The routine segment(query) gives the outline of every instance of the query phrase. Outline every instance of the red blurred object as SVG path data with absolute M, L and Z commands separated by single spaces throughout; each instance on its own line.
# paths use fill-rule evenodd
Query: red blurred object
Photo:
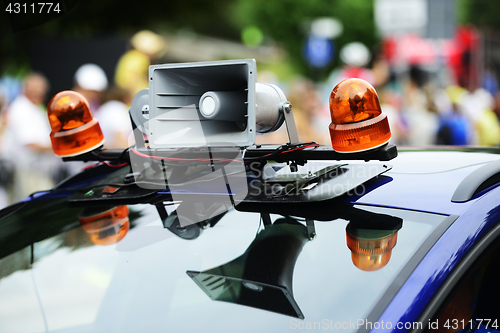
M 408 34 L 398 37 L 389 37 L 384 40 L 383 45 L 383 51 L 384 55 L 392 65 L 402 64 L 413 65 L 434 64 L 438 58 L 439 52 L 438 48 L 434 43 L 429 40 L 424 39 L 414 34 Z
M 477 31 L 471 27 L 464 26 L 458 28 L 448 57 L 450 66 L 452 69 L 455 77 L 455 81 L 461 86 L 475 90 L 477 83 L 478 85 L 479 75 L 478 70 L 475 65 L 477 61 L 479 49 L 479 41 L 480 37 Z

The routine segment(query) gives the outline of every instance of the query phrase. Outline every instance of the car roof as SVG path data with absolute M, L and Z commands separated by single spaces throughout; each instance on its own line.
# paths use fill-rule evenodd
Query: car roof
M 500 160 L 499 149 L 459 149 L 455 148 L 425 149 L 404 149 L 399 149 L 398 157 L 388 162 L 393 167 L 381 177 L 387 177 L 381 186 L 367 187 L 366 193 L 357 197 L 346 198 L 349 202 L 402 208 L 430 212 L 459 215 L 468 209 L 472 202 L 456 203 L 452 202 L 453 195 L 460 183 L 476 170 L 489 163 Z M 380 163 L 372 160 L 370 163 Z

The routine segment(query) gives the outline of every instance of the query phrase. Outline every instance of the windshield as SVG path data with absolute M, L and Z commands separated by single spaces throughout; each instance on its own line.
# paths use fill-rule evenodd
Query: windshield
M 129 332 L 146 331 L 273 332 L 304 328 L 339 329 L 354 331 L 363 328 L 374 309 L 416 252 L 447 216 L 403 210 L 359 205 L 346 207 L 328 203 L 332 218 L 328 220 L 323 212 L 314 222 L 316 237 L 309 241 L 310 231 L 306 228 L 308 211 L 293 216 L 253 213 L 231 210 L 217 220 L 213 220 L 189 240 L 179 237 L 164 226 L 154 205 L 131 205 L 114 208 L 69 206 L 63 198 L 30 202 L 0 219 L 0 235 L 5 246 L 0 261 L 0 331 L 110 331 Z M 371 240 L 379 252 L 365 253 Z M 170 214 L 176 206 L 167 206 Z

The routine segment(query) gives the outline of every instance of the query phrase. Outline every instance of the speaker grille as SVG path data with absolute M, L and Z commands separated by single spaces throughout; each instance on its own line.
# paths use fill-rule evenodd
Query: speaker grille
M 255 144 L 255 108 L 254 97 L 256 66 L 254 60 L 239 60 L 216 62 L 158 65 L 150 67 L 150 125 L 149 142 L 151 148 L 189 147 L 210 146 L 249 146 Z M 247 123 L 238 123 L 204 118 L 199 111 L 199 101 L 202 95 L 208 91 L 227 92 L 241 92 L 241 106 L 233 111 L 239 114 L 243 113 L 240 118 L 245 119 Z

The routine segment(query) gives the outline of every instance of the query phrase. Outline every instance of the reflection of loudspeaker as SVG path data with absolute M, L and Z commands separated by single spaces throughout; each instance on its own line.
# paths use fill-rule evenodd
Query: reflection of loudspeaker
M 307 241 L 307 230 L 305 226 L 291 219 L 281 219 L 261 231 L 247 249 L 244 254 L 230 262 L 215 268 L 201 272 L 187 271 L 187 273 L 212 300 L 224 301 L 253 307 L 303 319 L 303 315 L 293 296 L 292 287 L 293 270 L 297 259 L 304 245 Z
M 255 140 L 255 121 L 254 102 L 254 92 L 256 72 L 256 65 L 254 60 L 237 60 L 233 61 L 156 65 L 150 67 L 149 104 L 150 108 L 149 141 L 151 148 L 206 146 L 212 146 L 221 145 L 228 142 L 240 146 L 251 146 Z M 205 105 L 206 110 L 205 114 L 200 112 L 200 100 L 203 95 L 202 106 Z

